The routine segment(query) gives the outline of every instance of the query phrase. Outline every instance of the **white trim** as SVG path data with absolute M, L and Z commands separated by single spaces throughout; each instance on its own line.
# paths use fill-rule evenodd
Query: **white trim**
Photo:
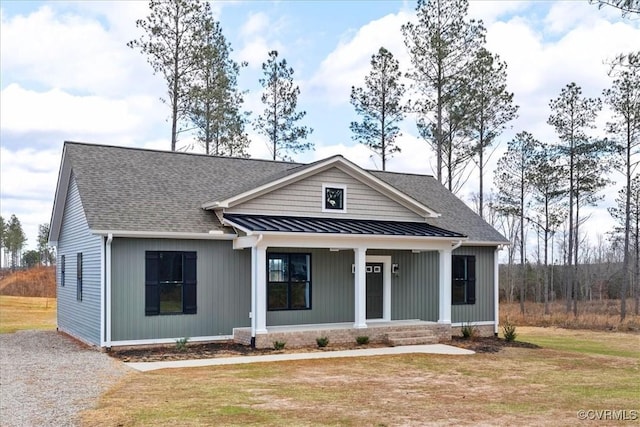
M 485 326 L 494 325 L 495 321 L 472 321 L 470 322 L 461 322 L 451 323 L 452 328 L 453 327 L 461 327 L 466 325 L 477 326 Z
M 143 238 L 155 238 L 178 239 L 194 239 L 217 240 L 232 240 L 238 237 L 237 234 L 214 234 L 210 233 L 180 232 L 145 231 L 115 230 L 90 230 L 91 233 L 97 235 L 106 236 L 110 234 L 114 237 Z
M 267 183 L 245 192 L 220 201 L 205 202 L 200 206 L 204 209 L 229 208 L 305 178 L 316 174 L 332 167 L 336 167 L 349 175 L 390 198 L 423 217 L 428 218 L 430 217 L 435 218 L 441 216 L 440 214 L 419 202 L 346 159 L 340 155 L 336 155 L 303 168 L 299 171 L 279 179 Z
M 439 251 L 439 299 L 438 322 L 440 324 L 451 324 L 451 290 L 452 292 L 451 286 L 452 268 L 451 264 L 452 260 L 452 253 L 451 248 Z
M 354 274 L 354 329 L 367 328 L 366 319 L 366 254 L 367 248 L 361 247 L 353 248 L 354 252 L 355 273 Z
M 63 147 L 56 189 L 54 196 L 54 200 L 50 224 L 49 244 L 58 240 L 60 234 L 68 190 L 72 173 L 71 167 L 65 162 L 66 152 L 66 141 Z
M 391 273 L 392 257 L 385 255 L 386 256 L 366 255 L 366 263 L 383 263 L 383 315 L 382 319 L 366 319 L 367 323 L 374 321 L 380 321 L 391 322 Z M 366 303 L 365 305 L 365 312 L 366 310 Z
M 146 345 L 165 344 L 175 344 L 179 340 L 183 339 L 185 337 L 179 337 L 175 338 L 147 339 L 135 340 L 131 340 L 111 341 L 111 347 L 124 346 Z M 210 336 L 190 337 L 187 342 L 195 342 L 218 341 L 225 341 L 233 339 L 233 335 L 220 335 L 216 336 Z
M 503 246 L 505 245 L 510 246 L 510 243 L 509 243 L 505 241 L 485 241 L 467 240 L 463 240 L 462 246 Z
M 499 331 L 499 256 L 498 254 L 501 249 L 500 246 L 495 249 L 494 254 L 494 325 L 494 333 L 497 335 Z
M 106 344 L 105 317 L 106 296 L 105 259 L 105 239 L 101 236 L 100 255 L 100 346 L 105 348 Z
M 460 238 L 429 237 L 411 236 L 367 235 L 347 234 L 349 235 L 321 233 L 310 233 L 256 232 L 249 231 L 248 236 L 237 237 L 234 241 L 234 249 L 241 249 L 251 247 L 257 233 L 269 241 L 269 246 L 283 246 L 290 245 L 303 248 L 319 248 L 352 249 L 357 246 L 365 245 L 369 249 L 388 249 L 429 251 L 447 249 L 460 240 Z M 235 226 L 227 219 L 226 223 Z M 239 227 L 240 231 L 246 231 Z
M 347 213 L 347 185 L 343 184 L 323 183 L 322 186 L 322 202 L 321 208 L 322 212 L 327 213 Z M 326 209 L 326 189 L 328 188 L 343 189 L 343 204 L 342 209 Z
M 105 301 L 106 309 L 106 344 L 109 348 L 112 344 L 111 342 L 112 334 L 111 328 L 112 326 L 112 302 L 111 304 L 112 296 L 112 248 L 113 234 L 108 234 L 106 242 L 106 255 L 105 276 L 106 297 Z

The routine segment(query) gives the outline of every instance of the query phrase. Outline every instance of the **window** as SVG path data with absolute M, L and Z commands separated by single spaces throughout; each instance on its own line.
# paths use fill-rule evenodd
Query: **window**
M 292 253 L 284 254 L 278 254 L 270 253 L 268 256 L 268 294 L 267 298 L 268 302 L 268 310 L 302 310 L 311 308 L 311 254 L 305 254 Z
M 83 293 L 83 254 L 78 252 L 77 257 L 77 293 L 76 297 L 78 301 L 82 301 Z
M 452 258 L 452 304 L 475 304 L 475 256 L 464 255 L 466 256 L 454 255 Z
M 346 212 L 346 186 L 342 185 L 332 184 L 323 184 L 323 211 L 339 211 Z
M 60 262 L 60 266 L 61 282 L 60 280 L 61 286 L 65 286 L 65 255 L 61 255 Z
M 197 259 L 196 252 L 158 251 L 147 251 L 145 257 L 145 315 L 172 314 L 193 314 L 197 313 L 196 294 L 196 271 Z

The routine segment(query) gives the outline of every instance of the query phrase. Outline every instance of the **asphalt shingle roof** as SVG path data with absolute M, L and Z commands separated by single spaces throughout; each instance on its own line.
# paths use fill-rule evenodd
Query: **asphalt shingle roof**
M 149 231 L 168 232 L 203 233 L 223 227 L 214 212 L 201 209 L 204 202 L 219 201 L 288 175 L 307 166 L 297 163 L 207 156 L 198 154 L 160 151 L 70 142 L 65 142 L 65 162 L 69 162 L 79 190 L 89 227 L 93 230 Z M 430 176 L 403 174 L 373 171 L 373 175 L 441 214 L 443 218 L 429 219 L 431 225 L 466 235 L 473 241 L 507 242 L 502 236 Z

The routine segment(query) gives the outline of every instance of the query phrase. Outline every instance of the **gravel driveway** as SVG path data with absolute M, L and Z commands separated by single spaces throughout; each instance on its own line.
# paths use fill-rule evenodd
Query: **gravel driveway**
M 88 348 L 55 331 L 20 331 L 15 333 L 0 335 L 0 425 L 4 427 L 15 426 L 70 426 L 77 425 L 77 416 L 79 412 L 94 405 L 98 396 L 109 388 L 122 376 L 131 370 L 123 364 L 96 350 Z

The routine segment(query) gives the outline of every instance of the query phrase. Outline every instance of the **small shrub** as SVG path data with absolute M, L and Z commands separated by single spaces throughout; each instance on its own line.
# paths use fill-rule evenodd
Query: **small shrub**
M 506 320 L 502 327 L 505 340 L 509 342 L 514 341 L 517 335 L 516 330 L 516 326 L 508 320 Z
M 467 322 L 462 325 L 461 330 L 462 336 L 466 339 L 472 339 L 476 337 L 477 337 L 478 333 L 476 326 L 472 324 Z
M 177 340 L 176 341 L 176 349 L 181 352 L 185 352 L 188 350 L 188 346 L 187 346 L 189 338 L 188 337 L 184 337 Z
M 285 348 L 286 342 L 282 341 L 274 341 L 273 344 L 274 349 L 277 350 L 281 350 Z
M 358 336 L 356 339 L 357 344 L 360 345 L 365 345 L 369 343 L 369 337 L 367 336 Z
M 320 337 L 316 339 L 316 340 L 318 347 L 322 348 L 327 346 L 329 342 L 329 339 L 326 337 Z

